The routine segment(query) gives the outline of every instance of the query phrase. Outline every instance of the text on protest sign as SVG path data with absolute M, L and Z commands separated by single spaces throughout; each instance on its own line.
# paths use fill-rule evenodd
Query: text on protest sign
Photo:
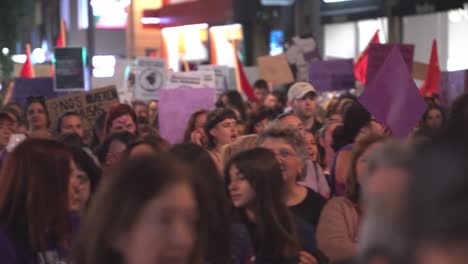
M 216 88 L 216 80 L 214 71 L 193 71 L 191 72 L 178 72 L 170 73 L 164 88 L 170 89 L 185 88 Z
M 217 94 L 221 94 L 229 89 L 230 73 L 231 72 L 229 68 L 230 67 L 225 66 L 211 65 L 202 65 L 198 66 L 198 71 L 214 71 L 215 75 L 215 83 Z
M 67 112 L 73 111 L 77 112 L 81 115 L 84 129 L 87 130 L 91 129 L 94 125 L 95 119 L 103 113 L 108 111 L 113 104 L 119 103 L 118 95 L 115 86 L 102 88 L 93 90 L 89 92 L 83 92 L 75 93 L 45 101 L 49 114 L 50 120 L 56 121 L 60 116 Z M 52 127 L 56 127 L 55 123 Z
M 150 58 L 142 57 L 137 58 L 136 67 L 134 71 L 135 76 L 134 91 L 134 98 L 138 100 L 149 100 L 158 99 L 158 94 L 161 88 L 165 85 L 166 79 L 166 64 L 165 60 L 161 59 Z
M 85 64 L 86 53 L 84 48 L 80 47 L 71 47 L 69 48 L 57 48 L 54 50 L 55 56 L 54 71 L 55 75 L 54 80 L 54 90 L 59 91 L 86 91 L 87 82 L 86 78 L 87 76 Z

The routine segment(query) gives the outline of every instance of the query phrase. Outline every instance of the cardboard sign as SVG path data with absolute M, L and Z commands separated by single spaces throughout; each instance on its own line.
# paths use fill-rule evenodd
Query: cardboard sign
M 29 97 L 43 97 L 45 100 L 54 98 L 68 94 L 65 92 L 58 92 L 54 91 L 53 86 L 53 78 L 47 77 L 49 78 L 35 78 L 31 79 L 27 78 L 16 78 L 14 82 L 13 94 L 11 101 L 16 102 L 22 105 L 22 106 L 26 106 L 28 96 Z
M 86 52 L 84 48 L 80 47 L 73 47 L 69 48 L 57 48 L 54 50 L 55 56 L 54 70 L 55 74 L 54 83 L 54 91 L 83 91 L 88 90 L 88 85 L 86 67 Z
M 310 83 L 320 92 L 325 92 L 350 89 L 355 87 L 354 67 L 354 63 L 353 59 L 348 59 L 346 60 L 315 61 L 312 61 L 309 65 L 310 76 L 309 74 Z
M 395 46 L 397 46 L 404 60 L 409 72 L 412 73 L 413 67 L 414 45 L 405 45 L 383 44 L 370 44 L 369 49 L 369 55 L 367 73 L 366 80 L 367 78 L 367 83 L 370 83 L 377 73 L 378 71 L 385 61 L 387 57 Z
M 214 103 L 216 95 L 215 89 L 211 88 L 200 88 L 196 89 L 188 88 L 180 88 L 176 89 L 163 89 L 160 91 L 159 104 L 159 127 L 161 136 L 173 144 L 181 143 L 182 142 L 187 123 L 189 118 L 192 113 L 201 109 L 211 110 L 214 109 Z
M 192 71 L 190 72 L 178 72 L 170 73 L 164 88 L 168 89 L 187 88 L 216 88 L 216 80 L 214 71 Z
M 285 54 L 281 54 L 276 56 L 263 56 L 258 58 L 257 60 L 259 68 L 260 77 L 268 82 L 270 82 L 275 86 L 294 82 L 294 78 L 291 70 L 287 60 Z
M 229 67 L 225 66 L 211 65 L 201 65 L 197 67 L 199 71 L 214 71 L 215 75 L 216 89 L 217 95 L 221 94 L 225 92 L 229 89 L 228 84 L 230 76 L 230 71 Z
M 160 90 L 164 85 L 166 81 L 166 61 L 162 59 L 149 58 L 141 57 L 137 59 L 136 68 L 133 72 L 135 77 L 134 88 L 134 94 L 133 92 L 134 99 L 141 100 L 154 100 L 158 99 L 158 94 Z
M 108 111 L 113 104 L 119 103 L 118 95 L 115 86 L 102 88 L 93 90 L 89 92 L 83 92 L 75 93 L 45 101 L 49 113 L 50 121 L 55 122 L 63 114 L 70 111 L 74 111 L 80 113 L 85 130 L 91 129 L 94 125 L 95 119 L 101 114 Z M 52 124 L 52 127 L 56 127 L 56 124 Z

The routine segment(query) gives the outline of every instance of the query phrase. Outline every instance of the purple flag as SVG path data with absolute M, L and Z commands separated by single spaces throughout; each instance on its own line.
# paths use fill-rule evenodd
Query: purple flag
M 427 107 L 425 102 L 405 65 L 405 62 L 398 48 L 394 47 L 383 64 L 373 79 L 358 99 L 378 121 L 391 129 L 392 135 L 398 138 L 403 138 L 409 135 L 414 128 L 416 127 Z
M 184 133 L 191 114 L 196 111 L 202 109 L 210 110 L 214 109 L 214 104 L 216 96 L 216 90 L 212 88 L 178 88 L 176 89 L 161 89 L 159 93 L 159 103 L 160 107 L 159 114 L 159 127 L 161 136 L 173 144 L 181 143 L 183 140 Z
M 350 89 L 355 87 L 354 66 L 354 61 L 351 59 L 346 59 L 342 60 L 316 61 L 310 62 L 309 67 L 309 80 L 319 92 L 321 92 Z
M 369 55 L 367 72 L 366 77 L 368 85 L 375 76 L 385 61 L 389 54 L 393 49 L 393 48 L 398 47 L 403 57 L 409 72 L 412 72 L 413 65 L 414 49 L 414 45 L 377 44 L 370 44 L 369 49 Z
M 466 92 L 468 88 L 468 70 L 460 70 L 462 71 L 446 72 L 441 72 L 441 84 L 440 99 L 442 104 L 446 106 L 450 106 L 457 97 L 462 94 Z
M 16 78 L 14 83 L 13 94 L 11 101 L 16 102 L 24 106 L 26 105 L 27 99 L 29 97 L 44 97 L 45 100 L 50 99 L 68 94 L 67 92 L 55 92 L 53 88 L 53 78 L 46 77 L 44 78 L 35 78 L 31 79 L 25 78 Z

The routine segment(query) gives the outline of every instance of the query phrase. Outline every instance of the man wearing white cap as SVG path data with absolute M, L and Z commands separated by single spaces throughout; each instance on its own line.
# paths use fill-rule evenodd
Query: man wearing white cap
M 292 108 L 294 114 L 301 118 L 304 124 L 306 129 L 309 130 L 315 125 L 315 114 L 317 103 L 317 98 L 318 94 L 314 87 L 310 83 L 304 82 L 297 82 L 291 86 L 288 92 L 288 103 Z

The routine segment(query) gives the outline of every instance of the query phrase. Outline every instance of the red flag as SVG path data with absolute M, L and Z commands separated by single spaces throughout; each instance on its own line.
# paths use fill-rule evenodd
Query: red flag
M 433 42 L 431 54 L 430 58 L 430 62 L 426 79 L 422 86 L 421 85 L 420 91 L 423 96 L 430 97 L 434 95 L 439 93 L 440 87 L 441 72 L 438 57 L 438 53 L 437 42 L 434 38 Z
M 370 44 L 379 44 L 380 42 L 379 35 L 379 31 L 378 29 L 375 33 L 367 46 L 356 61 L 355 64 L 354 70 L 356 79 L 360 81 L 361 83 L 366 84 L 367 80 L 366 79 L 368 62 L 369 52 L 369 48 Z
M 244 71 L 243 66 L 236 52 L 236 69 L 238 76 L 238 80 L 239 82 L 238 87 L 240 87 L 241 91 L 242 92 L 246 95 L 249 100 L 258 101 L 258 100 L 254 92 L 252 87 L 249 82 L 246 76 Z
M 25 63 L 24 63 L 20 74 L 20 78 L 34 78 L 35 76 L 34 69 L 31 60 L 30 56 L 31 54 L 31 48 L 30 44 L 26 44 L 26 58 L 27 56 Z
M 61 48 L 66 47 L 66 33 L 65 26 L 65 22 L 62 18 L 60 25 L 60 29 L 56 44 L 57 49 L 58 48 Z

